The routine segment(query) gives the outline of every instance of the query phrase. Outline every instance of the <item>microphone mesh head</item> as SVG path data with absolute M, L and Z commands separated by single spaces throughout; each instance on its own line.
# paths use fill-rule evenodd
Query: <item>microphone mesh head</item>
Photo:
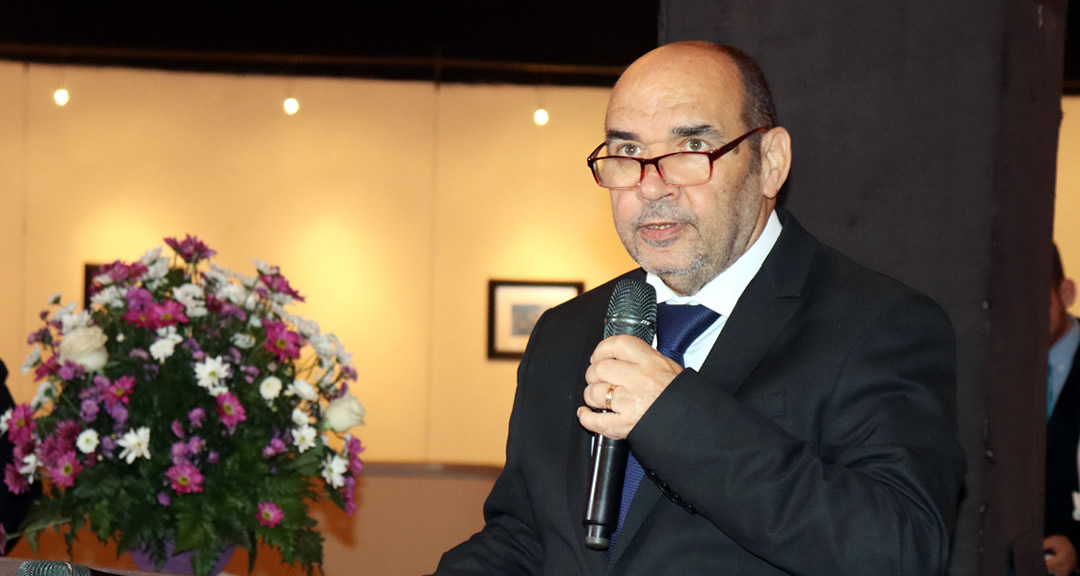
M 610 299 L 604 329 L 604 338 L 620 334 L 629 334 L 642 339 L 651 345 L 655 333 L 657 304 L 655 289 L 647 283 L 631 279 L 624 279 L 617 283 Z
M 85 566 L 57 561 L 26 561 L 19 566 L 16 572 L 16 576 L 90 576 L 90 570 Z

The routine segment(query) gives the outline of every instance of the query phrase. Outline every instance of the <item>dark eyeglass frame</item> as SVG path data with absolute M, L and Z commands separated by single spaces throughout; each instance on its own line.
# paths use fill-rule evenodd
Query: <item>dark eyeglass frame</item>
M 757 133 L 766 133 L 773 127 L 761 126 L 742 135 L 715 150 L 698 152 L 690 151 L 675 152 L 647 159 L 627 156 L 607 156 L 599 157 L 595 156 L 609 143 L 603 142 L 587 157 L 587 163 L 598 185 L 610 189 L 626 189 L 633 188 L 640 184 L 644 177 L 647 166 L 653 165 L 664 182 L 674 186 L 690 186 L 703 184 L 711 181 L 714 162 L 721 157 L 734 149 L 744 140 Z M 668 183 L 658 163 L 663 159 L 680 154 L 699 154 L 709 157 L 709 175 L 706 180 L 698 184 L 685 184 L 679 185 Z M 638 182 L 632 186 L 606 186 L 600 182 L 600 178 L 595 165 L 596 161 L 611 158 L 620 158 L 638 162 L 641 169 Z

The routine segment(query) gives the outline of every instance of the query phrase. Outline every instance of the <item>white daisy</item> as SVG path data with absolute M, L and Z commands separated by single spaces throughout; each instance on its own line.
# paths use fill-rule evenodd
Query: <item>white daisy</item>
M 9 408 L 8 410 L 3 413 L 0 417 L 0 437 L 7 433 L 10 424 L 10 420 L 13 414 L 13 408 Z
M 53 383 L 45 379 L 39 386 L 34 396 L 31 401 L 31 408 L 36 411 L 42 407 L 47 402 L 56 397 L 57 386 Z
M 259 391 L 262 397 L 269 402 L 275 399 L 279 396 L 283 386 L 281 380 L 274 376 L 270 376 L 264 379 L 260 385 Z
M 37 365 L 41 358 L 41 349 L 37 347 L 34 347 L 22 365 L 21 370 L 22 375 L 26 375 Z
M 150 460 L 151 456 L 149 451 L 150 433 L 149 427 L 141 427 L 136 430 L 132 429 L 125 433 L 121 439 L 117 441 L 117 445 L 123 448 L 119 456 L 124 459 L 128 464 L 132 464 L 134 460 L 141 457 Z
M 316 446 L 317 431 L 309 425 L 305 424 L 293 430 L 294 440 L 294 444 L 300 453 Z
M 294 408 L 291 417 L 292 421 L 299 426 L 303 426 L 309 424 L 310 420 L 310 415 L 298 408 Z
M 231 340 L 232 344 L 238 348 L 246 350 L 254 347 L 256 340 L 254 337 L 249 334 L 243 333 L 237 333 L 232 336 Z
M 148 264 L 147 272 L 141 277 L 145 281 L 157 281 L 163 279 L 167 274 L 169 270 L 169 260 L 166 258 L 159 258 L 151 264 Z
M 23 458 L 24 465 L 18 469 L 19 473 L 27 477 L 32 484 L 33 481 L 33 476 L 40 464 L 40 461 L 35 454 L 29 454 Z
M 216 295 L 219 299 L 227 301 L 238 306 L 244 303 L 247 297 L 246 290 L 242 287 L 233 283 L 226 282 L 217 290 Z
M 85 429 L 78 437 L 76 443 L 77 448 L 84 454 L 90 454 L 96 449 L 99 444 L 99 435 L 94 429 Z
M 286 395 L 293 396 L 297 396 L 304 400 L 313 401 L 317 401 L 319 396 L 317 390 L 309 383 L 305 380 L 301 379 L 297 379 L 287 387 Z
M 62 333 L 67 334 L 79 328 L 87 327 L 91 325 L 91 318 L 88 310 L 84 310 L 76 314 L 74 313 L 65 315 L 59 318 L 62 324 Z
M 159 246 L 152 249 L 148 249 L 145 253 L 140 259 L 140 263 L 147 266 L 157 261 L 161 258 L 161 254 L 163 250 L 163 247 Z
M 195 372 L 197 380 L 199 386 L 208 389 L 219 386 L 227 378 L 231 375 L 230 367 L 222 360 L 221 355 L 213 358 L 207 358 L 206 360 L 195 365 Z
M 340 488 L 344 486 L 345 480 L 344 475 L 348 465 L 347 461 L 337 454 L 332 455 L 334 456 L 329 457 L 323 462 L 322 469 L 322 475 L 327 484 L 333 488 Z

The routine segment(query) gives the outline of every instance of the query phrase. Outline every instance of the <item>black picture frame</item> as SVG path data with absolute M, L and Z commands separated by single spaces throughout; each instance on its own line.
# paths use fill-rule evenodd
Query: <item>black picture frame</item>
M 488 336 L 487 358 L 492 359 L 520 359 L 523 355 L 528 338 L 541 314 L 549 308 L 580 295 L 584 290 L 584 283 L 579 281 L 545 281 L 490 279 L 488 285 Z

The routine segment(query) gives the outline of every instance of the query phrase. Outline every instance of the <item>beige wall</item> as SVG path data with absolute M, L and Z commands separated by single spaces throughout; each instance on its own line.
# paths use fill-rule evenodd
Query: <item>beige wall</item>
M 37 326 L 36 314 L 57 290 L 69 301 L 81 299 L 82 263 L 135 259 L 166 236 L 196 234 L 219 252 L 218 264 L 250 274 L 254 257 L 277 264 L 309 301 L 292 309 L 341 336 L 362 376 L 357 392 L 368 408 L 368 425 L 360 431 L 370 461 L 438 461 L 501 465 L 516 362 L 486 360 L 487 282 L 488 278 L 582 280 L 589 288 L 632 266 L 613 233 L 606 194 L 592 183 L 583 158 L 601 138 L 606 89 L 436 85 L 429 83 L 217 75 L 0 63 L 0 271 L 0 355 L 14 372 L 10 384 L 17 399 L 27 401 L 37 387 L 17 370 L 28 352 L 24 336 Z M 72 100 L 64 109 L 52 103 L 51 93 L 62 81 L 71 92 Z M 289 118 L 280 104 L 289 89 L 301 101 L 301 112 Z M 530 116 L 540 100 L 552 114 L 548 126 L 535 127 Z
M 1080 280 L 1080 96 L 1064 97 L 1062 102 L 1063 116 L 1059 139 L 1054 226 L 1054 238 L 1058 245 L 1066 275 Z M 1080 314 L 1080 301 L 1071 308 L 1072 314 Z

